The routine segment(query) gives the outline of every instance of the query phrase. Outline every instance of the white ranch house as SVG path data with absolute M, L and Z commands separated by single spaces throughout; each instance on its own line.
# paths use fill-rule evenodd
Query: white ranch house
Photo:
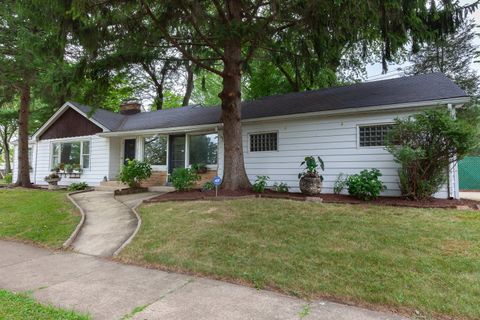
M 383 174 L 382 179 L 388 188 L 382 195 L 395 196 L 400 195 L 397 172 L 398 166 L 384 147 L 385 134 L 395 118 L 408 116 L 427 108 L 449 108 L 453 111 L 470 100 L 466 93 L 443 75 L 436 73 L 305 92 L 266 97 L 255 101 L 243 102 L 242 109 L 243 144 L 246 169 L 249 179 L 253 182 L 258 174 L 270 176 L 269 184 L 284 182 L 294 191 L 298 191 L 298 176 L 301 162 L 306 155 L 321 156 L 325 163 L 323 193 L 332 193 L 334 183 L 340 173 L 353 174 L 365 169 L 378 168 Z M 125 159 L 132 158 L 149 162 L 154 170 L 154 176 L 144 184 L 150 186 L 167 184 L 168 174 L 176 167 L 187 167 L 195 163 L 205 163 L 209 170 L 203 181 L 217 175 L 222 176 L 224 153 L 219 107 L 190 106 L 151 112 L 140 112 L 140 105 L 133 102 L 122 105 L 120 114 L 71 102 L 67 102 L 31 137 L 30 145 L 31 177 L 33 184 L 46 184 L 44 177 L 50 174 L 52 169 L 61 164 L 71 164 L 82 169 L 80 174 L 65 174 L 60 184 L 65 185 L 75 182 L 85 181 L 92 186 L 98 186 L 106 181 L 115 181 Z M 459 198 L 457 166 L 451 166 L 448 183 L 436 196 L 440 198 Z M 18 163 L 14 160 L 14 171 L 16 176 Z

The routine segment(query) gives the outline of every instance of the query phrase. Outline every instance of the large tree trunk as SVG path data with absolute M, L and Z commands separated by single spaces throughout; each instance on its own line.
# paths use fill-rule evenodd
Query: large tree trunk
M 6 174 L 11 173 L 11 169 L 10 152 L 10 145 L 8 141 L 8 132 L 6 132 L 2 142 L 2 147 L 4 151 L 5 170 L 5 172 Z
M 30 95 L 30 87 L 28 84 L 24 84 L 21 89 L 20 109 L 19 116 L 19 123 L 18 158 L 18 177 L 16 183 L 17 186 L 27 187 L 31 187 L 30 176 L 30 172 L 28 154 L 28 143 L 29 139 L 28 132 L 29 117 Z
M 194 81 L 193 64 L 191 64 L 188 60 L 185 65 L 187 72 L 187 76 L 186 89 L 183 100 L 182 105 L 182 106 L 186 106 L 189 105 L 191 97 L 194 87 Z
M 222 118 L 224 126 L 224 176 L 222 188 L 226 190 L 234 190 L 249 189 L 251 185 L 246 174 L 244 162 L 242 139 L 241 112 L 241 44 L 231 40 L 225 48 L 225 54 L 223 84 L 223 89 L 219 96 L 222 101 Z

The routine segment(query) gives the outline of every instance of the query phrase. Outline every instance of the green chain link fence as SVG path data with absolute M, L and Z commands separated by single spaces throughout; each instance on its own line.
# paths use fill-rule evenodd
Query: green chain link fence
M 461 190 L 480 190 L 480 157 L 467 157 L 458 162 L 459 179 L 459 185 Z

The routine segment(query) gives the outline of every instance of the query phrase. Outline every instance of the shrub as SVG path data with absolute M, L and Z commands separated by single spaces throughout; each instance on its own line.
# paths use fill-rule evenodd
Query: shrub
M 347 185 L 347 182 L 348 176 L 344 176 L 343 172 L 342 174 L 341 172 L 337 177 L 337 178 L 334 184 L 333 189 L 334 194 L 340 194 Z
M 386 188 L 379 178 L 383 174 L 377 169 L 372 169 L 370 170 L 362 170 L 359 174 L 355 174 L 348 177 L 346 181 L 346 185 L 348 186 L 348 191 L 350 195 L 359 199 L 364 200 L 371 200 L 375 199 L 380 195 L 381 191 L 385 190 Z
M 439 190 L 447 180 L 449 165 L 467 155 L 476 145 L 477 129 L 473 124 L 463 120 L 453 118 L 447 109 L 434 109 L 417 114 L 406 119 L 397 119 L 396 124 L 388 136 L 387 150 L 393 155 L 395 160 L 401 167 L 398 172 L 401 191 L 404 196 L 413 199 L 423 199 L 429 197 Z
M 187 168 L 177 168 L 173 170 L 171 178 L 172 183 L 176 190 L 184 191 L 187 190 L 191 190 L 197 181 L 200 180 L 200 177 L 195 169 Z
M 80 182 L 78 183 L 71 183 L 68 187 L 68 191 L 79 191 L 88 189 L 89 186 L 88 185 L 86 182 Z
M 269 177 L 267 176 L 258 176 L 257 175 L 256 180 L 252 187 L 253 191 L 257 193 L 263 193 L 265 190 L 267 186 L 267 181 L 268 183 Z
M 322 182 L 323 180 L 323 176 L 319 175 L 317 169 L 319 166 L 321 170 L 324 171 L 324 164 L 323 160 L 319 157 L 315 158 L 314 156 L 306 156 L 300 166 L 304 166 L 305 165 L 303 172 L 299 173 L 298 176 L 299 179 L 305 176 L 310 177 L 317 177 L 321 179 Z
M 191 167 L 193 169 L 198 173 L 205 173 L 209 170 L 208 169 L 206 165 L 202 163 L 197 163 L 199 164 L 192 164 Z
M 206 181 L 202 187 L 202 191 L 209 191 L 215 189 L 215 185 L 211 181 L 207 181 L 207 183 Z
M 289 192 L 289 189 L 287 184 L 282 182 L 282 183 L 277 184 L 276 182 L 273 187 L 274 187 L 274 191 L 281 193 L 285 193 Z
M 13 181 L 13 177 L 12 173 L 9 173 L 5 175 L 5 180 L 6 184 L 11 184 Z
M 151 166 L 147 163 L 134 160 L 128 160 L 126 165 L 123 166 L 119 175 L 119 179 L 124 183 L 125 183 L 130 187 L 138 187 L 142 181 L 150 177 L 152 172 Z

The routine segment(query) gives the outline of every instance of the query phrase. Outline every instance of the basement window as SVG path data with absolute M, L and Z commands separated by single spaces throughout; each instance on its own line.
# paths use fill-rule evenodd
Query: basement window
M 278 136 L 277 132 L 269 132 L 267 133 L 262 133 L 250 134 L 250 151 L 253 152 L 274 151 L 278 151 Z
M 371 125 L 359 126 L 359 147 L 378 147 L 386 145 L 386 141 L 389 131 L 393 128 L 394 124 L 381 124 L 377 125 Z

